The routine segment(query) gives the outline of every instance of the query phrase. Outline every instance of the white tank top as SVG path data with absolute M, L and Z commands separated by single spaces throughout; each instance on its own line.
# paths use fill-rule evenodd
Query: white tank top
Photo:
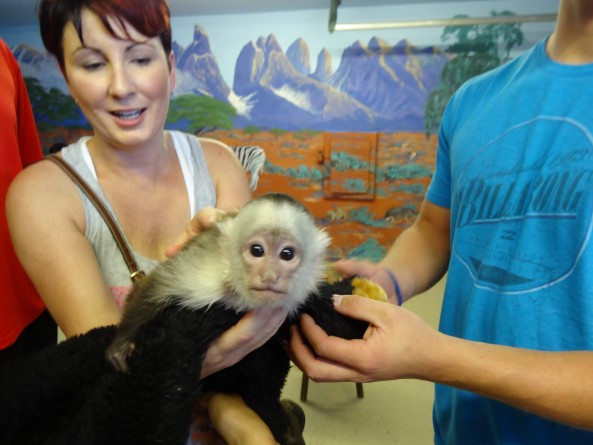
M 123 305 L 132 285 L 128 268 L 118 247 L 108 227 L 94 206 L 80 190 L 83 202 L 86 220 L 86 237 L 92 245 L 110 291 L 119 305 Z M 203 207 L 216 205 L 215 189 L 198 138 L 190 134 L 174 131 L 170 131 L 182 172 L 190 202 L 190 218 Z M 114 217 L 115 221 L 119 225 L 117 216 L 104 194 L 98 182 L 94 166 L 87 147 L 87 141 L 91 138 L 87 136 L 80 139 L 75 143 L 63 148 L 61 152 L 63 157 L 82 177 L 102 200 Z M 155 267 L 158 261 L 143 256 L 133 249 L 131 250 L 140 268 L 147 273 Z

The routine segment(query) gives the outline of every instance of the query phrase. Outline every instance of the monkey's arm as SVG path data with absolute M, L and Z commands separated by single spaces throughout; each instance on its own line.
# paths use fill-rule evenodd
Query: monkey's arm
M 362 321 L 347 317 L 337 312 L 333 306 L 332 297 L 334 294 L 343 295 L 352 294 L 354 288 L 352 284 L 352 279 L 347 279 L 332 283 L 325 283 L 321 285 L 318 292 L 311 295 L 302 307 L 299 313 L 304 313 L 310 315 L 321 328 L 330 335 L 346 339 L 361 338 L 368 326 L 367 322 Z

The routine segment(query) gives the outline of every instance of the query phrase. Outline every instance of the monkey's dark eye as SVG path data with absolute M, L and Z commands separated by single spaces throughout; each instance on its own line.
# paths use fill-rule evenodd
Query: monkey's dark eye
M 264 256 L 265 252 L 264 247 L 258 244 L 254 244 L 250 246 L 250 252 L 252 256 L 256 257 L 260 257 Z
M 282 249 L 279 256 L 280 258 L 281 259 L 285 261 L 289 261 L 293 259 L 295 254 L 295 249 L 291 247 L 285 247 L 287 248 Z

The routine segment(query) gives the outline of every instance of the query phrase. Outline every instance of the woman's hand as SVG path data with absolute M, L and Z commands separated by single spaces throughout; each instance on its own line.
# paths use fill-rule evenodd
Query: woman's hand
M 174 255 L 182 249 L 188 241 L 202 231 L 209 229 L 218 222 L 226 218 L 227 216 L 236 214 L 238 210 L 232 211 L 224 211 L 211 206 L 200 209 L 192 219 L 184 231 L 177 239 L 174 245 L 168 248 L 165 253 L 168 258 Z
M 251 311 L 242 317 L 236 325 L 230 328 L 214 341 L 208 350 L 202 369 L 200 378 L 204 378 L 209 375 L 235 364 L 252 351 L 258 348 L 274 335 L 286 318 L 287 312 L 286 308 L 275 308 L 263 307 Z

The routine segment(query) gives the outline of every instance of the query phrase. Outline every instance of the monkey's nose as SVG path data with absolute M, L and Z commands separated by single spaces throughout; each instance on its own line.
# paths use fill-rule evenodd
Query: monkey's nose
M 262 275 L 262 282 L 268 284 L 276 283 L 278 280 L 278 275 L 274 270 L 268 269 L 267 271 L 266 269 Z

